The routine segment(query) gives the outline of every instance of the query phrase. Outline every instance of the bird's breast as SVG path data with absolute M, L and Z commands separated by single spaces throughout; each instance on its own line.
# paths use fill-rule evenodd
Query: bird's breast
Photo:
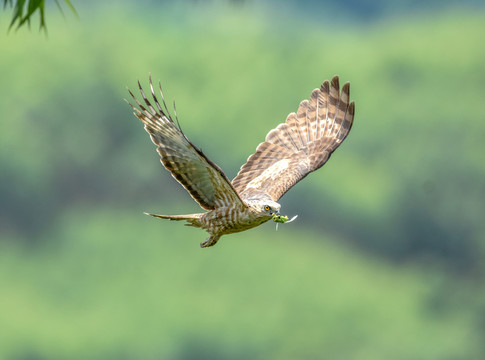
M 262 217 L 247 207 L 237 206 L 235 207 L 225 207 L 217 208 L 203 215 L 201 219 L 201 222 L 204 228 L 210 232 L 226 234 L 243 231 L 257 226 L 269 220 L 272 217 Z

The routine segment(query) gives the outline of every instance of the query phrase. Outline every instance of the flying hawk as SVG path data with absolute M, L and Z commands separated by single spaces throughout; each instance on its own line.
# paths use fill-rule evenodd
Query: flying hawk
M 188 226 L 200 227 L 211 235 L 199 245 L 205 247 L 214 246 L 222 235 L 248 230 L 272 219 L 276 222 L 286 222 L 289 218 L 279 215 L 280 206 L 277 202 L 290 188 L 309 174 L 324 165 L 335 150 L 347 136 L 352 126 L 355 107 L 353 102 L 349 102 L 349 83 L 345 84 L 340 92 L 338 76 L 333 77 L 332 82 L 324 81 L 320 88 L 314 89 L 309 100 L 305 100 L 300 103 L 297 113 L 289 113 L 285 123 L 280 124 L 268 133 L 264 142 L 259 144 L 255 153 L 250 156 L 234 179 L 230 181 L 223 171 L 186 137 L 179 125 L 174 122 L 167 108 L 159 82 L 160 92 L 163 108 L 156 97 L 150 76 L 150 86 L 155 108 L 150 104 L 138 80 L 139 89 L 145 106 L 128 90 L 139 109 L 128 102 L 134 110 L 135 116 L 142 121 L 146 130 L 160 155 L 162 164 L 202 208 L 209 211 L 202 213 L 183 215 L 165 215 L 147 214 L 158 218 L 174 220 L 185 220 Z

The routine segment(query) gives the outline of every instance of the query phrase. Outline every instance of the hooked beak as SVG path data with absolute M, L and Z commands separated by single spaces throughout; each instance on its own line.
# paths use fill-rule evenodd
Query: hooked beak
M 271 213 L 271 216 L 278 215 L 280 215 L 280 211 L 278 210 L 276 211 Z

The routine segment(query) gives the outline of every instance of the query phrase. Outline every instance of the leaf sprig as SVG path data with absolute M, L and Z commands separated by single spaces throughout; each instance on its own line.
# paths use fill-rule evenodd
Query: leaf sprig
M 40 26 L 39 30 L 47 33 L 46 21 L 45 20 L 45 0 L 15 0 L 4 0 L 4 9 L 10 7 L 14 9 L 11 21 L 9 26 L 8 31 L 15 27 L 16 31 L 25 24 L 30 28 L 32 16 L 37 12 L 39 13 L 40 22 Z M 74 15 L 78 18 L 78 15 L 70 0 L 64 0 L 64 2 L 71 10 Z M 64 13 L 59 0 L 54 0 L 60 12 L 64 17 Z

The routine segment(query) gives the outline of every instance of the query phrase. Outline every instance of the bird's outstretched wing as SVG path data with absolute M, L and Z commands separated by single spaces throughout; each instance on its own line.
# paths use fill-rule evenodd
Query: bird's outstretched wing
M 224 172 L 193 144 L 188 139 L 182 131 L 174 122 L 168 111 L 160 85 L 161 98 L 164 108 L 160 105 L 155 94 L 150 75 L 150 83 L 151 93 L 158 110 L 153 107 L 147 98 L 139 82 L 139 89 L 146 106 L 142 105 L 135 97 L 132 92 L 128 90 L 136 103 L 139 109 L 128 102 L 134 110 L 134 114 L 144 123 L 145 129 L 150 136 L 153 143 L 157 146 L 157 150 L 161 157 L 161 161 L 164 167 L 171 172 L 172 176 L 182 185 L 202 208 L 208 210 L 234 203 L 243 203 Z
M 285 123 L 280 124 L 268 133 L 265 140 L 248 159 L 232 182 L 233 186 L 243 199 L 254 197 L 269 196 L 273 201 L 277 201 L 283 195 L 294 185 L 310 173 L 318 169 L 326 163 L 330 156 L 346 137 L 350 130 L 353 122 L 355 106 L 353 102 L 349 103 L 349 83 L 344 84 L 340 93 L 338 76 L 334 76 L 330 84 L 326 80 L 319 89 L 313 90 L 310 100 L 305 100 L 301 102 L 297 113 L 289 113 Z

